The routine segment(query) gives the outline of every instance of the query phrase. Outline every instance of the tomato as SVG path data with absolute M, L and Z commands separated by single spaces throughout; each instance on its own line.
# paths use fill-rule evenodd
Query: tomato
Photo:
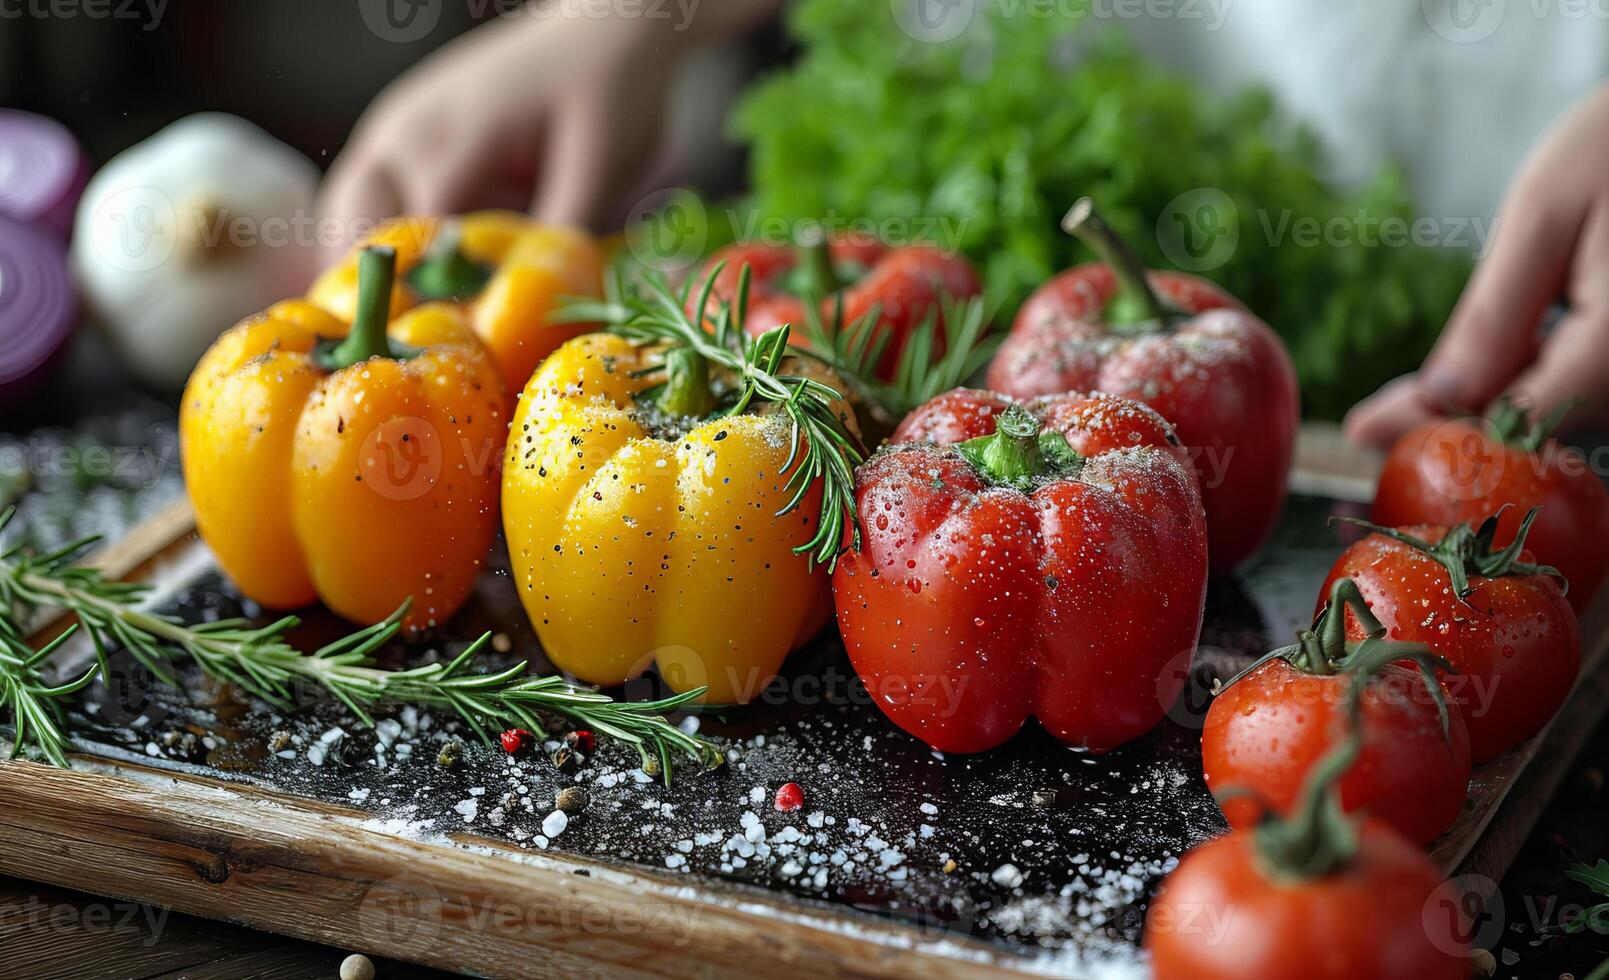
M 1237 830 L 1190 851 L 1166 881 L 1148 911 L 1145 938 L 1155 980 L 1468 980 L 1471 966 L 1460 937 L 1466 934 L 1456 896 L 1416 845 L 1381 821 L 1369 821 L 1359 830 L 1355 853 L 1331 872 L 1291 881 L 1269 876 L 1254 831 Z
M 1460 704 L 1469 732 L 1473 762 L 1487 761 L 1541 731 L 1567 697 L 1580 667 L 1581 645 L 1578 621 L 1556 578 L 1533 563 L 1523 544 L 1536 511 L 1521 520 L 1515 540 L 1500 552 L 1493 549 L 1498 519 L 1489 518 L 1478 531 L 1464 523 L 1453 528 L 1422 526 L 1394 529 L 1381 528 L 1350 546 L 1336 561 L 1325 584 L 1325 595 L 1338 578 L 1351 578 L 1392 639 L 1422 643 L 1447 660 L 1459 673 L 1442 680 L 1450 695 Z M 1348 636 L 1361 639 L 1367 629 L 1349 615 Z
M 789 341 L 799 346 L 809 346 L 803 327 L 807 316 L 803 294 L 808 288 L 822 298 L 820 312 L 824 320 L 834 317 L 836 303 L 842 302 L 842 323 L 846 325 L 875 312 L 877 328 L 891 335 L 876 371 L 885 380 L 893 375 L 908 334 L 941 309 L 943 297 L 962 301 L 978 295 L 983 287 L 966 258 L 926 244 L 892 247 L 873 242 L 836 240 L 825 251 L 751 243 L 733 244 L 719 250 L 710 258 L 710 269 L 722 264 L 705 311 L 713 317 L 717 303 L 729 302 L 736 294 L 743 267 L 748 267 L 751 285 L 745 328 L 757 336 L 788 322 L 795 327 Z M 942 352 L 943 330 L 936 331 L 937 353 Z M 813 270 L 806 267 L 812 256 L 824 267 Z M 697 303 L 696 297 L 689 299 L 689 313 Z
M 1024 304 L 987 374 L 987 387 L 1020 398 L 1065 391 L 1105 391 L 1147 403 L 1171 422 L 1191 455 L 1200 481 L 1207 518 L 1211 567 L 1216 574 L 1233 569 L 1251 555 L 1270 535 L 1284 502 L 1300 417 L 1295 372 L 1284 346 L 1271 329 L 1215 285 L 1190 275 L 1126 268 L 1120 245 L 1111 261 L 1073 267 L 1045 283 Z M 1151 309 L 1138 321 L 1122 319 L 1136 298 Z
M 974 752 L 1000 745 L 1033 714 L 1061 741 L 1098 750 L 1110 749 L 1153 728 L 1183 684 L 1167 663 L 1195 649 L 1207 585 L 1205 528 L 1196 484 L 1165 420 L 1139 403 L 1107 395 L 1062 395 L 1019 404 L 996 393 L 958 389 L 935 398 L 908 416 L 885 448 L 855 473 L 861 540 L 841 558 L 832 583 L 839 624 L 850 657 L 879 707 L 898 725 L 940 750 Z
M 1609 569 L 1609 493 L 1580 452 L 1547 437 L 1548 421 L 1530 428 L 1522 412 L 1501 403 L 1489 420 L 1471 418 L 1427 423 L 1406 433 L 1391 449 L 1381 473 L 1371 519 L 1382 526 L 1473 524 L 1509 505 L 1513 506 L 1500 520 L 1496 542 L 1500 546 L 1512 541 L 1523 512 L 1542 506 L 1526 542 L 1541 562 L 1557 567 L 1569 583 L 1568 595 L 1575 610 L 1580 614 L 1599 590 Z
M 1357 683 L 1360 758 L 1338 782 L 1341 801 L 1346 812 L 1362 811 L 1384 821 L 1418 843 L 1428 843 L 1447 829 L 1463 809 L 1471 768 L 1468 730 L 1457 703 L 1447 701 L 1434 675 L 1435 660 L 1420 646 L 1379 640 L 1350 644 L 1342 641 L 1346 599 L 1354 599 L 1360 616 L 1370 616 L 1354 584 L 1342 579 L 1312 630 L 1302 631 L 1300 644 L 1275 652 L 1226 687 L 1210 705 L 1201 735 L 1205 782 L 1216 792 L 1231 787 L 1246 791 L 1220 800 L 1231 827 L 1252 828 L 1268 807 L 1281 814 L 1291 813 L 1312 766 L 1352 731 L 1351 705 Z M 1397 660 L 1417 659 L 1420 669 L 1412 669 Z

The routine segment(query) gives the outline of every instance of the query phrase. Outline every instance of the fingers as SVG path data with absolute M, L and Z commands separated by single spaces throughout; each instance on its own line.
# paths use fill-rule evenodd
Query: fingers
M 577 106 L 572 103 L 558 109 L 546 151 L 540 180 L 531 208 L 532 214 L 541 222 L 588 227 L 603 208 L 608 174 L 618 163 L 610 159 L 611 143 L 609 127 L 615 123 L 603 113 L 590 111 L 590 106 Z
M 1578 211 L 1549 199 L 1556 191 L 1535 180 L 1522 179 L 1502 207 L 1490 253 L 1481 261 L 1422 370 L 1422 389 L 1428 402 L 1446 409 L 1479 410 L 1500 393 L 1537 353 L 1540 321 L 1548 305 L 1563 289 L 1573 242 L 1578 234 Z
M 1413 427 L 1439 416 L 1425 401 L 1418 375 L 1410 374 L 1393 380 L 1349 411 L 1343 423 L 1343 431 L 1349 442 L 1386 449 Z
M 493 181 L 496 162 L 500 157 L 497 148 L 479 145 L 460 139 L 441 145 L 428 157 L 417 161 L 402 180 L 403 192 L 402 207 L 408 215 L 444 216 L 473 210 L 486 204 L 483 189 Z
M 1576 247 L 1569 290 L 1571 308 L 1554 329 L 1535 364 L 1522 374 L 1509 393 L 1519 402 L 1533 408 L 1533 417 L 1539 417 L 1560 403 L 1573 400 L 1578 402 L 1569 419 L 1578 423 L 1608 416 L 1605 391 L 1609 391 L 1609 207 L 1600 206 L 1589 216 Z
M 1603 162 L 1607 152 L 1604 121 L 1609 118 L 1609 85 L 1600 86 L 1558 121 L 1534 150 L 1511 185 L 1500 212 L 1490 253 L 1482 259 L 1422 372 L 1424 392 L 1432 404 L 1477 411 L 1505 389 L 1537 354 L 1540 321 L 1549 304 L 1563 291 L 1577 243 L 1603 181 Z
M 388 169 L 358 149 L 339 156 L 320 186 L 317 207 L 318 215 L 335 220 L 341 234 L 327 241 L 321 240 L 320 244 L 326 253 L 325 260 L 329 261 L 342 254 L 353 244 L 367 234 L 378 220 L 401 213 L 404 203 L 401 190 Z

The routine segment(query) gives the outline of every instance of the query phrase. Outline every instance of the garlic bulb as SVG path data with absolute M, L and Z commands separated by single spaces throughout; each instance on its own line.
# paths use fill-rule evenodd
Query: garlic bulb
M 71 262 L 83 297 L 129 371 L 146 384 L 174 390 L 182 386 L 197 360 L 219 333 L 241 319 L 304 290 L 316 266 L 312 204 L 319 173 L 311 161 L 247 121 L 222 113 L 203 113 L 184 118 L 110 160 L 90 181 L 76 213 Z

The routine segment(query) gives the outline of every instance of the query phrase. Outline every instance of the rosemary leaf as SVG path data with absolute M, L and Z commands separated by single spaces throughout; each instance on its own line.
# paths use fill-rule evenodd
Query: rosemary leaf
M 208 677 L 231 684 L 283 709 L 294 709 L 294 686 L 309 682 L 342 702 L 364 724 L 373 726 L 372 708 L 384 703 L 403 703 L 455 712 L 488 743 L 494 730 L 520 726 L 541 732 L 535 710 L 546 710 L 635 746 L 645 765 L 660 768 L 668 785 L 672 769 L 664 762 L 677 753 L 711 766 L 722 760 L 717 747 L 672 725 L 663 715 L 704 694 L 703 688 L 653 702 L 617 702 L 595 690 L 577 687 L 556 676 L 528 676 L 524 662 L 490 674 L 470 670 L 491 636 L 484 634 L 450 662 L 391 672 L 374 666 L 372 653 L 397 634 L 407 603 L 381 623 L 358 630 L 310 654 L 295 650 L 284 636 L 299 620 L 289 615 L 260 628 L 238 619 L 192 625 L 139 608 L 148 590 L 144 585 L 107 580 L 98 570 L 73 564 L 96 539 L 90 538 L 46 555 L 29 555 L 19 546 L 0 554 L 0 705 L 14 718 L 16 752 L 28 746 L 58 765 L 67 765 L 59 700 L 84 688 L 105 668 L 107 651 L 123 647 L 160 680 L 178 686 L 170 667 L 176 661 L 192 660 Z M 58 606 L 72 612 L 94 643 L 99 662 L 76 681 L 57 686 L 45 684 L 38 669 L 67 636 L 36 652 L 21 641 L 17 613 Z M 10 517 L 0 513 L 0 527 Z
M 646 273 L 640 286 L 626 286 L 614 272 L 606 286 L 606 301 L 566 299 L 556 319 L 604 323 L 608 331 L 643 345 L 662 344 L 687 348 L 732 373 L 738 380 L 737 398 L 725 414 L 742 414 L 757 402 L 774 404 L 790 418 L 793 434 L 789 457 L 782 469 L 792 496 L 776 516 L 786 515 L 799 507 L 813 485 L 820 483 L 823 498 L 815 535 L 793 550 L 816 563 L 834 567 L 844 544 L 846 527 L 855 546 L 859 545 L 859 528 L 855 517 L 854 468 L 866 458 L 858 440 L 845 429 L 834 407 L 843 394 L 816 380 L 779 372 L 785 356 L 807 353 L 789 345 L 792 327 L 788 323 L 754 337 L 743 330 L 749 291 L 749 267 L 744 264 L 732 302 L 721 304 L 711 317 L 712 331 L 687 312 L 691 281 L 678 294 L 658 272 Z M 709 272 L 697 296 L 705 302 L 725 263 L 717 263 Z

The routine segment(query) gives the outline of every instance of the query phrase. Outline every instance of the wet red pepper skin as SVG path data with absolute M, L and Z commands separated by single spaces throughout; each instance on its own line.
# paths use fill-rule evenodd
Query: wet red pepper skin
M 1297 379 L 1287 351 L 1272 330 L 1216 285 L 1194 276 L 1159 270 L 1147 274 L 1153 289 L 1178 308 L 1194 315 L 1171 330 L 1125 336 L 1103 320 L 1103 312 L 1118 292 L 1118 282 L 1106 264 L 1090 263 L 1064 271 L 1041 287 L 1024 304 L 987 374 L 987 387 L 1021 398 L 1066 391 L 1105 391 L 1144 402 L 1167 418 L 1193 457 L 1207 514 L 1210 564 L 1214 574 L 1230 571 L 1254 553 L 1271 533 L 1284 501 L 1300 418 Z
M 1077 476 L 1047 479 L 1028 492 L 990 484 L 951 444 L 988 434 L 1011 399 L 995 393 L 962 389 L 943 394 L 906 417 L 889 447 L 858 469 L 856 495 L 862 529 L 861 547 L 842 556 L 834 577 L 834 602 L 847 651 L 877 705 L 899 726 L 940 751 L 981 752 L 1009 740 L 1031 714 L 1064 743 L 1099 751 L 1113 748 L 1150 730 L 1176 698 L 1185 672 L 1170 668 L 1188 659 L 1198 639 L 1206 587 L 1206 532 L 1197 483 L 1165 420 L 1141 404 L 1109 395 L 1059 395 L 1023 403 L 1047 428 L 1061 432 L 1086 461 Z
M 836 240 L 829 245 L 833 263 L 841 269 L 847 266 L 864 268 L 864 274 L 821 303 L 824 322 L 830 322 L 840 295 L 843 303 L 843 323 L 850 324 L 877 307 L 879 327 L 894 333 L 878 365 L 878 375 L 891 378 L 906 337 L 938 304 L 942 294 L 961 301 L 981 294 L 982 285 L 966 258 L 923 243 L 896 247 L 861 241 Z M 783 288 L 799 257 L 793 247 L 742 243 L 726 246 L 711 256 L 710 267 L 725 262 L 712 290 L 706 314 L 713 316 L 720 302 L 729 302 L 736 293 L 742 268 L 747 264 L 751 280 L 746 329 L 756 336 L 787 322 L 795 326 L 789 340 L 798 346 L 808 346 L 803 329 L 805 311 L 802 299 Z M 940 343 L 934 353 L 943 352 Z M 696 294 L 688 303 L 696 304 Z

